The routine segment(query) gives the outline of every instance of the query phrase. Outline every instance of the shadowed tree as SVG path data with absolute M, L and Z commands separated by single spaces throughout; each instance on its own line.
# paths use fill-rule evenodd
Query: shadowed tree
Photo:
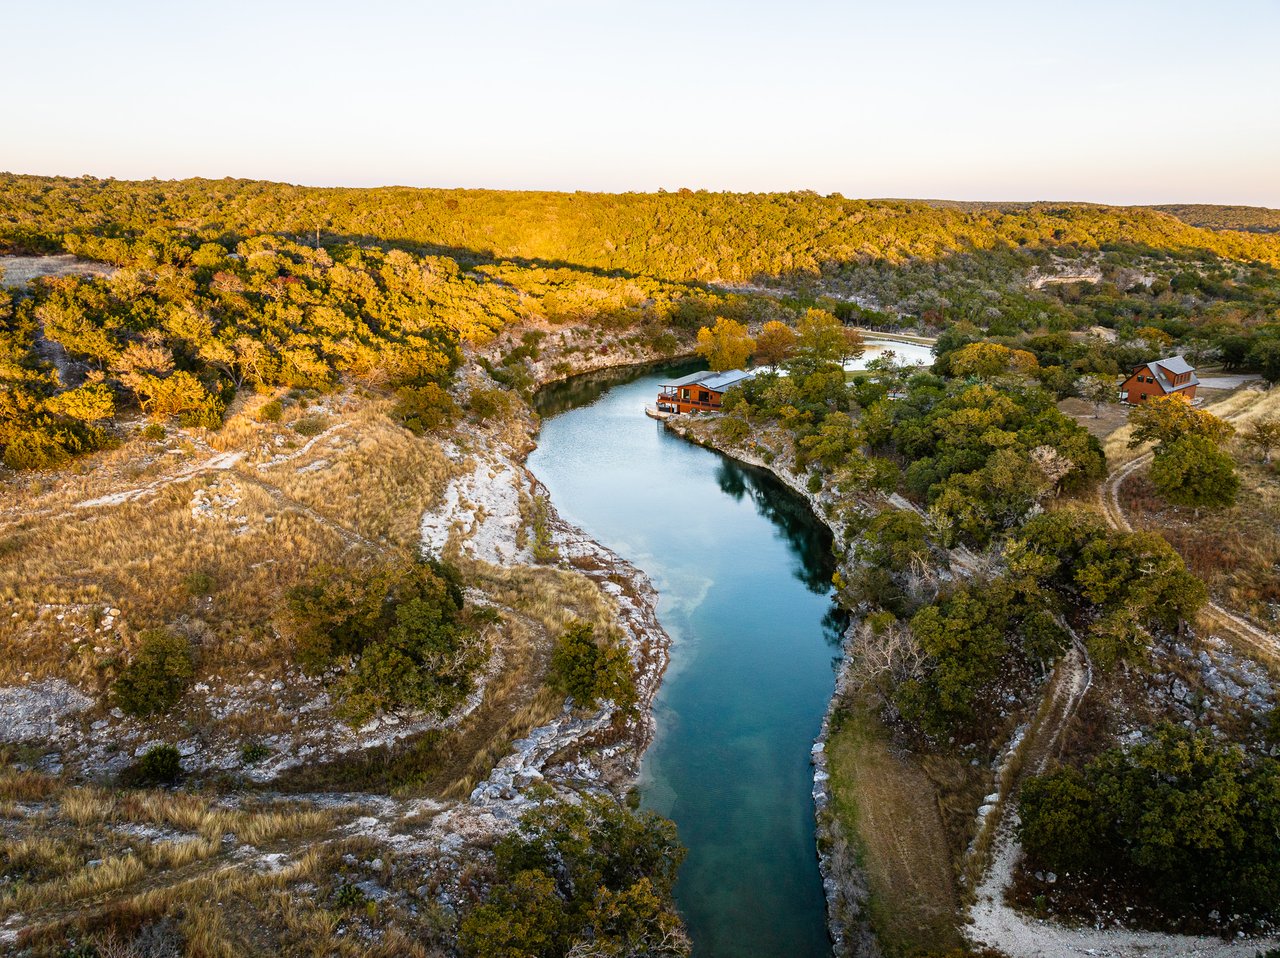
M 797 340 L 796 332 L 784 323 L 774 320 L 765 323 L 760 334 L 756 339 L 756 357 L 775 370 L 793 354 Z

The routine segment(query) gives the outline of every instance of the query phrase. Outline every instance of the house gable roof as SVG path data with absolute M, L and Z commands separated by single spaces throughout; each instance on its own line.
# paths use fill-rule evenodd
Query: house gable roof
M 1162 367 L 1172 374 L 1178 374 L 1194 372 L 1194 368 L 1187 362 L 1183 356 L 1181 355 L 1158 360 L 1154 363 Z

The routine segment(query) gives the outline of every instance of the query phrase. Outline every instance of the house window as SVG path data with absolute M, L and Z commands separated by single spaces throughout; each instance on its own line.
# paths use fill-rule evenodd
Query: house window
M 706 403 L 710 402 L 710 396 L 709 392 L 704 390 L 699 392 L 699 402 Z

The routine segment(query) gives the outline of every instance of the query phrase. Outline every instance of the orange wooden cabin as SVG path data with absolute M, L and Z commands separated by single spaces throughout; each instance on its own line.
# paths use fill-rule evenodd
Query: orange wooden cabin
M 1137 405 L 1147 401 L 1149 397 L 1177 394 L 1189 401 L 1194 399 L 1199 381 L 1192 366 L 1181 355 L 1159 360 L 1136 367 L 1120 388 L 1126 403 Z
M 664 413 L 711 412 L 720 410 L 724 391 L 750 377 L 751 373 L 741 370 L 732 370 L 723 372 L 704 371 L 685 376 L 670 383 L 662 384 L 657 399 L 657 410 Z

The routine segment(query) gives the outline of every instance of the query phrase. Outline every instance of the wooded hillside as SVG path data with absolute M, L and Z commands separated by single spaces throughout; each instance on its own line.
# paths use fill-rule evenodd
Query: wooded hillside
M 1077 244 L 1088 249 L 1124 243 L 1179 254 L 1208 252 L 1232 259 L 1280 265 L 1280 237 L 1199 229 L 1155 209 L 1036 203 L 1022 208 L 968 209 L 897 200 L 853 200 L 810 193 L 742 194 L 696 192 L 608 194 L 416 189 L 321 189 L 232 179 L 134 182 L 37 177 L 0 174 L 0 239 L 31 249 L 59 249 L 116 262 L 127 255 L 125 241 L 155 230 L 186 230 L 210 239 L 257 232 L 381 239 L 467 258 L 527 258 L 683 280 L 739 282 L 834 272 L 841 264 L 938 258 L 959 251 Z

